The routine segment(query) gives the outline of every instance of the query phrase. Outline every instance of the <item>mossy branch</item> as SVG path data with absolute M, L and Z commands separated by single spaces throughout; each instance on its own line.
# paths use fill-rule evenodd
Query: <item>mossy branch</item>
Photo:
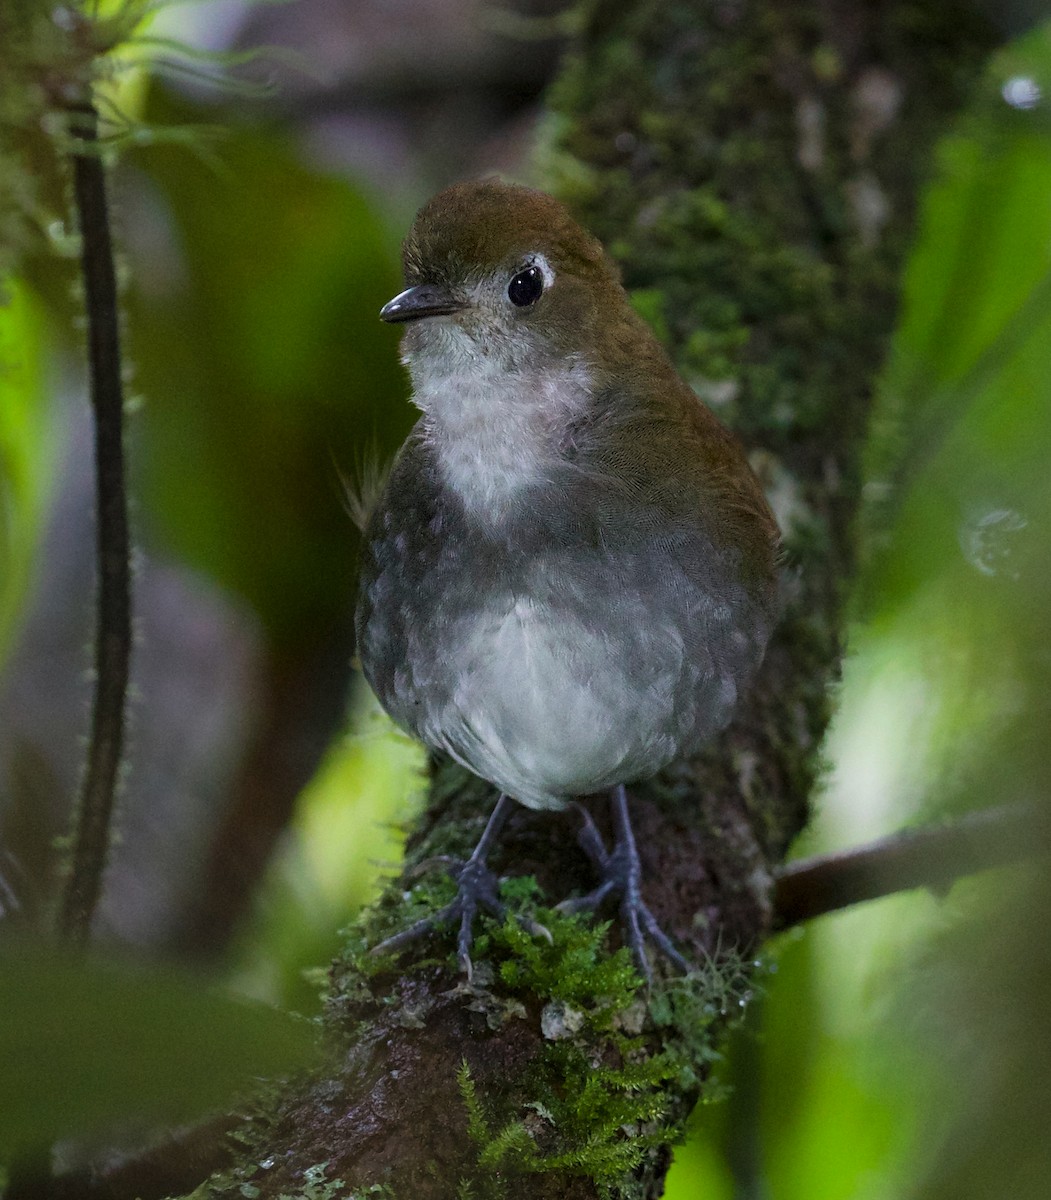
M 1020 805 L 975 812 L 940 826 L 903 831 L 860 847 L 794 862 L 777 872 L 774 896 L 774 928 L 784 929 L 855 904 L 916 888 L 945 889 L 961 877 L 1048 851 L 1031 807 Z

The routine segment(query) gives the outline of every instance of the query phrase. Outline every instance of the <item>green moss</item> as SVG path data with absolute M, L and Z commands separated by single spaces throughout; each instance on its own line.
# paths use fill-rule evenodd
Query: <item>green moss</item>
M 503 924 L 484 917 L 478 920 L 474 948 L 476 1001 L 485 1004 L 492 1029 L 507 1019 L 539 1019 L 544 1038 L 541 1051 L 500 1093 L 483 1095 L 465 1060 L 455 1080 L 466 1115 L 468 1136 L 476 1149 L 476 1172 L 461 1184 L 461 1194 L 491 1200 L 503 1198 L 509 1179 L 556 1172 L 593 1178 L 607 1195 L 625 1195 L 625 1182 L 661 1146 L 678 1136 L 687 1108 L 680 1096 L 695 1093 L 715 1053 L 716 1029 L 737 1013 L 744 990 L 744 964 L 733 958 L 721 965 L 710 963 L 690 977 L 661 983 L 648 995 L 626 949 L 608 949 L 609 924 L 536 906 L 538 886 L 530 876 L 505 880 L 501 895 L 513 913 L 527 911 L 550 932 L 550 940 L 528 933 L 513 914 Z M 355 934 L 338 967 L 337 990 L 343 1004 L 364 997 L 383 1005 L 389 997 L 373 997 L 369 980 L 390 966 L 367 953 L 367 938 Z M 378 929 L 382 934 L 449 901 L 453 884 L 440 878 L 422 893 L 415 888 L 382 906 Z M 455 970 L 451 930 L 442 957 Z
M 610 953 L 606 941 L 609 923 L 592 921 L 580 915 L 567 915 L 554 909 L 540 908 L 534 916 L 550 933 L 551 941 L 529 934 L 512 916 L 501 925 L 492 922 L 479 944 L 479 953 L 490 952 L 497 958 L 499 979 L 512 992 L 573 1005 L 587 1005 L 598 1028 L 605 1028 L 608 1020 L 634 1002 L 642 983 L 626 948 Z M 505 882 L 501 893 L 512 906 L 535 895 L 536 883 L 529 877 L 521 877 Z
M 494 1030 L 508 1019 L 538 1019 L 544 1037 L 540 1053 L 497 1093 L 483 1095 L 465 1060 L 455 1080 L 466 1115 L 468 1136 L 476 1149 L 476 1173 L 460 1189 L 479 1200 L 502 1200 L 509 1179 L 556 1172 L 593 1178 L 608 1196 L 627 1196 L 627 1182 L 660 1147 L 678 1136 L 691 1101 L 717 1054 L 715 1039 L 738 1013 L 747 992 L 748 964 L 733 956 L 706 963 L 691 976 L 660 982 L 648 994 L 627 949 L 609 950 L 609 924 L 537 906 L 538 884 L 530 876 L 504 880 L 500 893 L 512 912 L 503 923 L 479 917 L 473 949 L 476 997 Z M 441 875 L 387 900 L 366 921 L 367 934 L 355 933 L 334 972 L 335 993 L 350 1012 L 362 1000 L 385 1005 L 398 1002 L 381 990 L 374 997 L 370 981 L 392 965 L 368 953 L 368 944 L 449 901 L 455 888 L 449 879 Z M 516 916 L 526 911 L 549 931 L 550 940 L 527 932 Z M 439 950 L 447 967 L 456 971 L 452 930 Z M 415 971 L 432 958 L 398 965 Z
M 669 1139 L 662 1088 L 672 1076 L 662 1056 L 619 1067 L 595 1066 L 579 1046 L 559 1043 L 553 1050 L 549 1066 L 558 1076 L 559 1086 L 545 1086 L 539 1077 L 533 1082 L 539 1098 L 521 1105 L 517 1114 L 489 1110 L 480 1098 L 466 1062 L 457 1075 L 461 1097 L 468 1114 L 469 1135 L 477 1147 L 480 1185 L 497 1197 L 505 1195 L 500 1183 L 509 1177 L 550 1172 L 593 1178 L 606 1195 L 652 1151 Z
M 602 1010 L 612 1013 L 632 1001 L 642 983 L 625 949 L 611 954 L 605 945 L 609 926 L 537 906 L 539 888 L 533 876 L 519 876 L 501 881 L 501 895 L 511 913 L 503 924 L 483 915 L 476 919 L 472 952 L 476 984 L 499 979 L 507 992 L 575 1004 L 601 1002 Z M 329 1019 L 366 1017 L 372 1005 L 396 1002 L 381 986 L 374 990 L 372 982 L 389 977 L 392 970 L 417 973 L 440 963 L 457 973 L 454 929 L 437 929 L 415 947 L 400 953 L 377 955 L 370 949 L 382 940 L 441 909 L 455 897 L 456 886 L 452 878 L 439 869 L 404 892 L 389 891 L 345 933 L 343 950 L 330 969 L 330 987 L 326 999 Z M 493 994 L 490 1017 L 494 1028 L 518 1012 L 521 1006 L 509 1009 L 502 995 Z M 528 931 L 518 919 L 527 914 L 550 932 L 551 942 Z
M 647 998 L 626 950 L 609 953 L 605 943 L 607 927 L 541 908 L 536 915 L 551 930 L 552 942 L 528 936 L 512 918 L 500 927 L 491 923 L 485 935 L 485 951 L 492 956 L 501 985 L 530 1002 L 545 1001 L 540 1020 L 546 1038 L 543 1052 L 506 1094 L 482 1097 L 465 1060 L 456 1077 L 467 1118 L 468 1134 L 477 1149 L 478 1177 L 491 1196 L 503 1196 L 498 1180 L 539 1173 L 558 1172 L 592 1178 L 607 1195 L 625 1195 L 626 1181 L 656 1149 L 679 1136 L 686 1109 L 675 1097 L 695 1093 L 710 1064 L 718 1057 L 714 1039 L 741 1010 L 747 993 L 748 964 L 732 956 L 720 963 L 708 962 L 694 974 L 659 984 Z M 515 888 L 526 894 L 530 881 L 515 881 Z
M 295 1193 L 281 1193 L 278 1200 L 333 1200 L 341 1194 L 346 1185 L 342 1179 L 326 1179 L 328 1163 L 323 1162 L 306 1169 L 303 1173 L 303 1187 Z M 366 1194 L 373 1194 L 376 1189 L 370 1188 Z M 251 1185 L 242 1185 L 242 1192 L 244 1195 L 245 1187 Z M 360 1194 L 355 1192 L 355 1197 Z M 383 1191 L 377 1193 L 382 1195 Z
M 329 1179 L 327 1175 L 329 1165 L 327 1161 L 308 1167 L 303 1173 L 303 1185 L 294 1192 L 281 1192 L 276 1200 L 395 1200 L 395 1194 L 388 1185 L 377 1184 L 348 1191 L 345 1181 L 339 1178 Z M 225 1194 L 242 1196 L 246 1200 L 254 1200 L 263 1193 L 263 1189 L 256 1184 L 245 1182 Z M 212 1194 L 207 1185 L 201 1185 L 187 1200 L 205 1200 Z
M 329 1163 L 324 1161 L 306 1168 L 302 1174 L 302 1185 L 292 1192 L 283 1191 L 277 1195 L 277 1200 L 396 1200 L 395 1192 L 387 1184 L 375 1184 L 350 1190 L 343 1178 L 328 1178 Z M 253 1161 L 250 1154 L 245 1165 L 211 1176 L 183 1200 L 211 1200 L 215 1198 L 253 1200 L 265 1194 L 270 1195 L 265 1186 L 265 1172 L 273 1167 L 273 1160 Z

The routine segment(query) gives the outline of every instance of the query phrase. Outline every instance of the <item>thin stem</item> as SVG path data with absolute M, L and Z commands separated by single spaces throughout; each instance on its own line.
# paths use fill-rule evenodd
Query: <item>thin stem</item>
M 972 813 L 940 826 L 898 833 L 861 847 L 793 862 L 778 871 L 774 894 L 774 927 L 781 930 L 860 902 L 919 887 L 945 889 L 962 876 L 1029 857 L 1049 849 L 1045 839 L 1040 839 L 1033 809 L 1027 805 L 1011 805 Z
M 78 135 L 85 150 L 73 154 L 74 198 L 82 242 L 81 260 L 85 297 L 91 399 L 95 429 L 97 588 L 95 651 L 95 689 L 87 757 L 76 812 L 70 868 L 60 908 L 59 929 L 63 939 L 80 946 L 88 940 L 93 915 L 99 898 L 110 843 L 112 815 L 123 752 L 126 698 L 131 647 L 130 551 L 123 455 L 123 403 L 117 286 L 106 198 L 104 166 L 98 153 L 98 115 L 92 104 L 86 103 L 76 113 Z

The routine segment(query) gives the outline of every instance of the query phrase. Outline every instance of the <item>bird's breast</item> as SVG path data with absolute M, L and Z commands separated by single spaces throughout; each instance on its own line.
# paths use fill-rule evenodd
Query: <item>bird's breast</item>
M 531 367 L 527 372 L 511 368 L 503 359 L 470 352 L 443 357 L 430 355 L 421 363 L 410 362 L 414 383 L 414 401 L 424 414 L 423 435 L 433 452 L 443 482 L 471 513 L 484 517 L 514 503 L 522 493 L 549 478 L 563 461 L 564 432 L 588 407 L 593 397 L 589 368 L 573 359 Z

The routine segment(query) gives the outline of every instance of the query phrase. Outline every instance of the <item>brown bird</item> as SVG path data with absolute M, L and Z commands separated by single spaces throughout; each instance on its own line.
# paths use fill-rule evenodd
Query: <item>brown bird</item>
M 688 966 L 644 904 L 624 784 L 650 777 L 677 758 L 695 753 L 725 726 L 760 662 L 776 615 L 777 526 L 739 443 L 687 386 L 627 297 L 611 259 L 556 200 L 540 192 L 491 180 L 453 185 L 421 208 L 404 243 L 406 289 L 381 309 L 382 320 L 406 324 L 402 348 L 421 416 L 399 453 L 365 531 L 357 630 L 362 667 L 381 704 L 399 725 L 496 786 L 502 793 L 479 844 L 458 873 L 458 897 L 446 908 L 379 946 L 393 950 L 443 922 L 459 922 L 458 953 L 469 974 L 472 919 L 479 908 L 504 914 L 486 858 L 515 800 L 533 809 L 562 809 L 576 796 L 611 790 L 616 842 L 609 852 L 587 814 L 581 840 L 604 878 L 599 888 L 565 907 L 588 910 L 617 895 L 628 945 L 648 978 L 647 937 L 684 969 Z

